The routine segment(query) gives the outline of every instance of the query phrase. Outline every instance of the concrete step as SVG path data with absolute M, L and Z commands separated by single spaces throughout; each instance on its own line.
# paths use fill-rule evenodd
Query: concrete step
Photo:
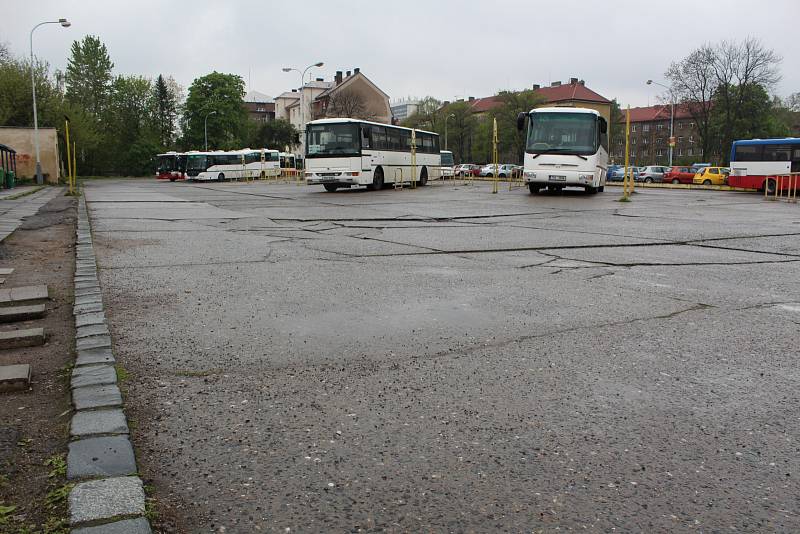
M 0 289 L 0 304 L 7 304 L 28 301 L 48 299 L 49 298 L 47 285 L 39 285 L 37 286 L 27 286 L 4 289 Z
M 0 366 L 0 392 L 26 390 L 30 387 L 31 369 L 30 364 L 19 364 L 17 365 Z
M 7 323 L 27 320 L 38 319 L 43 317 L 46 311 L 44 304 L 36 304 L 38 305 L 5 307 L 0 307 L 0 323 Z
M 44 332 L 42 328 L 7 331 L 0 331 L 0 349 L 9 349 L 22 347 L 39 346 L 44 344 L 45 338 Z

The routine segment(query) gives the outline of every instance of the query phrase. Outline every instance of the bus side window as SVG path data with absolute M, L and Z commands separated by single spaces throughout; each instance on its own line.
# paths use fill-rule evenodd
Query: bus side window
M 404 151 L 410 151 L 411 147 L 411 132 L 407 130 L 400 130 L 401 149 Z
M 436 154 L 440 153 L 440 148 L 439 137 L 438 135 L 434 135 L 432 136 L 433 146 L 432 153 Z
M 385 127 L 375 126 L 371 126 L 372 142 L 372 148 L 378 150 L 386 150 L 387 148 L 386 131 Z
M 371 125 L 361 125 L 361 147 L 367 149 L 371 148 L 370 143 L 370 137 Z
M 390 150 L 401 150 L 401 144 L 400 135 L 398 130 L 394 128 L 387 128 L 388 148 Z

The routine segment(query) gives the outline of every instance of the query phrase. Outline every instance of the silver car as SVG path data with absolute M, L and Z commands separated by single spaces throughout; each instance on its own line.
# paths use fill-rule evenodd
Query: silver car
M 515 166 L 510 164 L 498 164 L 497 168 L 497 172 L 499 177 L 506 177 L 511 176 Z M 480 173 L 480 177 L 494 177 L 495 169 L 494 164 L 490 164 L 481 168 Z
M 635 180 L 647 183 L 659 183 L 663 182 L 665 173 L 669 171 L 671 167 L 652 165 L 641 168 Z

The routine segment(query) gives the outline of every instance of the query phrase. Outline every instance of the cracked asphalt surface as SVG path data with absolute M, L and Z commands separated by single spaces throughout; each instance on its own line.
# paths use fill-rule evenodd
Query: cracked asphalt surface
M 85 185 L 103 289 L 117 356 L 129 372 L 127 404 L 141 469 L 154 488 L 160 514 L 155 527 L 163 532 L 354 531 L 611 531 L 797 531 L 800 467 L 798 398 L 800 337 L 800 207 L 763 201 L 757 194 L 644 189 L 628 205 L 616 202 L 620 192 L 530 196 L 524 188 L 491 195 L 488 183 L 466 186 L 437 183 L 417 190 L 343 191 L 332 194 L 291 184 L 194 184 L 102 180 Z

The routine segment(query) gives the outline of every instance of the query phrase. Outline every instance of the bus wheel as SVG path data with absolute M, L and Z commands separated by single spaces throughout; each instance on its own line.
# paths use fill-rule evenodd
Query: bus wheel
M 776 180 L 768 179 L 767 178 L 766 185 L 767 193 L 770 194 L 774 194 L 776 191 L 777 185 Z
M 531 194 L 538 194 L 541 188 L 542 187 L 538 185 L 533 183 L 529 183 L 529 190 Z
M 263 180 L 267 179 L 266 178 L 266 173 L 265 171 L 261 171 L 260 175 L 260 179 Z
M 418 186 L 424 186 L 427 184 L 428 180 L 427 168 L 423 167 L 421 171 L 419 182 Z
M 597 191 L 600 192 L 604 192 L 604 185 L 603 187 L 602 185 L 598 187 Z
M 384 177 L 382 168 L 379 167 L 375 169 L 373 176 L 373 183 L 366 187 L 370 190 L 382 190 L 384 183 Z
M 599 190 L 595 187 L 591 186 L 587 186 L 585 189 L 586 193 L 591 194 L 596 194 L 598 191 Z
M 219 173 L 217 178 L 219 182 L 223 182 L 225 178 L 224 175 L 224 173 Z
M 335 184 L 324 184 L 324 187 L 327 192 L 335 192 L 337 189 L 337 185 Z

